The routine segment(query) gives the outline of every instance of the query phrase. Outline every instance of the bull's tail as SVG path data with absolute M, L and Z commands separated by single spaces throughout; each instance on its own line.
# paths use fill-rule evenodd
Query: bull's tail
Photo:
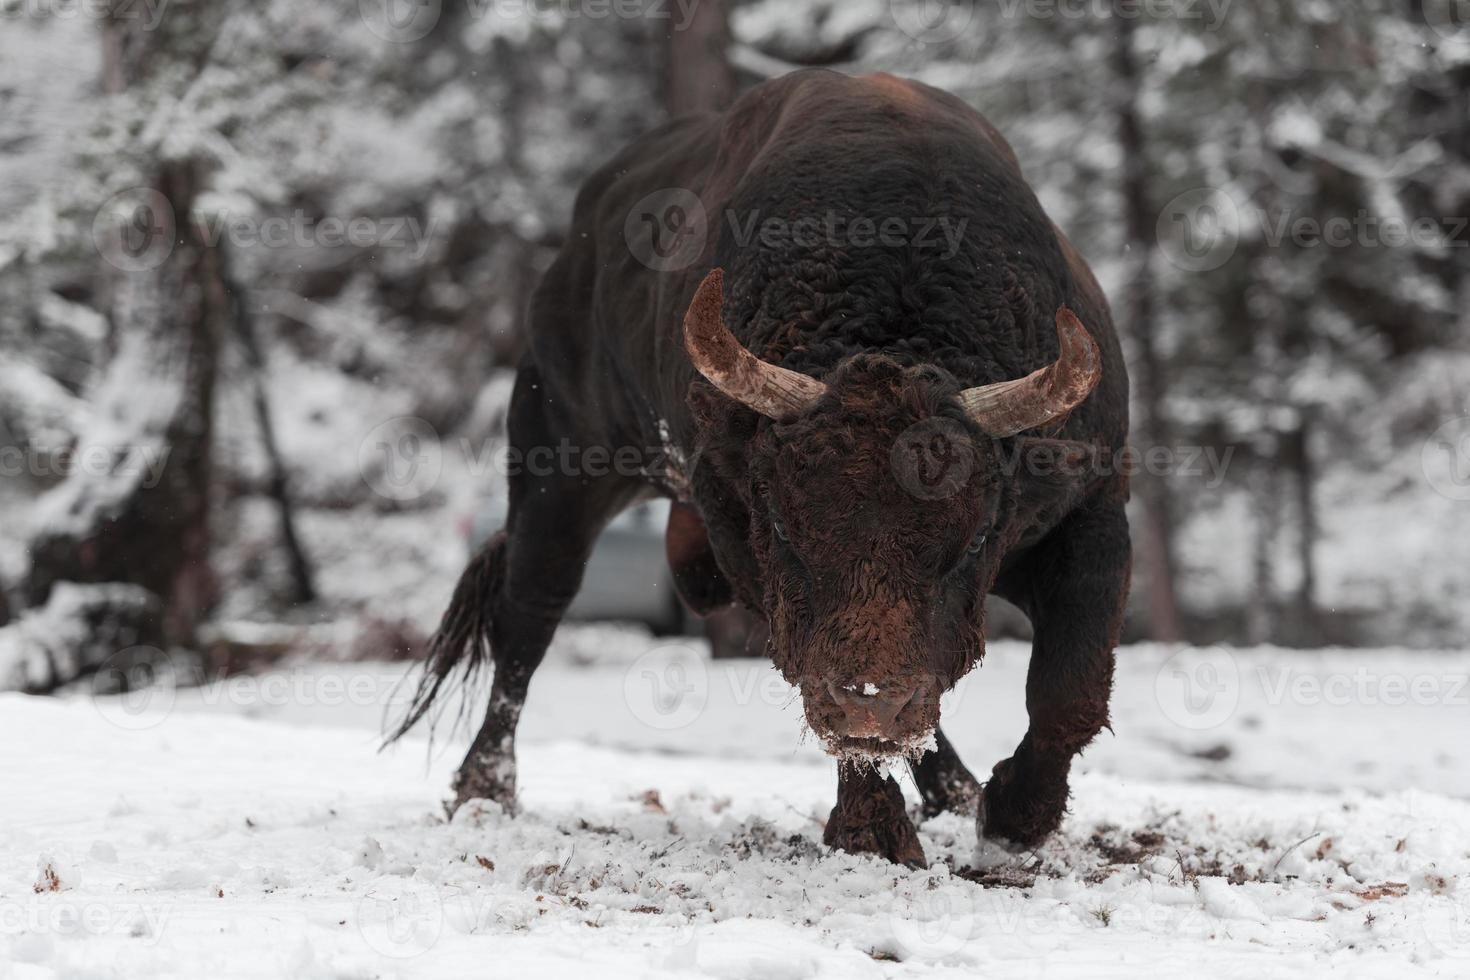
M 405 714 L 386 737 L 385 745 L 396 741 L 432 712 L 446 694 L 457 688 L 461 690 L 460 716 L 464 715 L 467 706 L 463 691 L 491 660 L 491 613 L 505 576 L 507 534 L 503 529 L 490 538 L 462 572 L 449 604 L 431 641 L 423 672 Z M 430 721 L 431 730 L 438 716 L 436 710 Z

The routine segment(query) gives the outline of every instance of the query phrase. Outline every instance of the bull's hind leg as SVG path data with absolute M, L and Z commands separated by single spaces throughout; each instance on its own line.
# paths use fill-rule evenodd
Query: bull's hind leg
M 918 867 L 925 865 L 925 856 L 916 831 L 907 814 L 901 790 L 893 778 L 880 773 L 869 764 L 840 762 L 837 800 L 824 831 L 823 841 L 829 846 L 853 853 L 871 853 L 897 863 Z
M 986 837 L 1025 846 L 1035 845 L 1058 828 L 1065 812 L 1071 761 L 1107 724 L 1116 646 L 1121 628 L 1129 579 L 1130 542 L 1122 503 L 1111 503 L 1073 514 L 1042 543 L 1006 585 L 1005 595 L 1026 610 L 1036 631 L 1026 685 L 1029 729 L 1011 758 L 997 764 L 982 796 L 981 830 Z
M 506 529 L 491 540 L 465 571 L 433 642 L 427 682 L 414 707 L 418 715 L 433 702 L 444 679 L 461 667 L 476 668 L 488 653 L 494 668 L 486 717 L 454 779 L 455 807 L 474 797 L 492 800 L 511 808 L 516 792 L 515 733 L 532 675 L 540 663 L 563 614 L 578 590 L 586 561 L 604 524 L 638 494 L 642 486 L 636 479 L 611 473 L 589 474 L 577 463 L 591 444 L 558 418 L 536 368 L 523 364 L 517 379 L 508 415 L 509 443 L 519 458 L 509 475 L 509 506 Z M 574 457 L 556 452 L 565 444 L 584 450 Z

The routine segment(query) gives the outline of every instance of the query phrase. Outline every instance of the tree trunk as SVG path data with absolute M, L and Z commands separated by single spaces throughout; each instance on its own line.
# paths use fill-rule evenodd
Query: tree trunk
M 219 327 L 228 314 L 228 298 L 215 253 L 188 220 L 202 178 L 194 160 L 162 164 L 153 189 L 178 223 L 177 231 L 154 223 L 161 215 L 140 213 L 155 235 L 172 234 L 173 248 L 157 268 L 118 274 L 112 294 L 116 350 L 95 395 L 97 424 L 80 438 L 73 467 L 64 481 L 37 502 L 41 528 L 31 543 L 32 565 L 24 588 L 27 606 L 43 605 L 58 582 L 128 583 L 140 586 L 161 600 L 159 632 L 169 643 L 187 644 L 215 597 L 216 586 L 208 564 L 212 421 Z
M 294 503 L 290 491 L 287 469 L 280 453 L 270 410 L 266 385 L 266 361 L 257 333 L 254 319 L 245 300 L 245 291 L 230 275 L 223 242 L 216 248 L 221 279 L 229 291 L 229 312 L 252 376 L 252 404 L 269 468 L 267 492 L 277 506 L 282 546 L 286 553 L 291 583 L 290 601 L 299 604 L 313 602 L 317 596 L 310 563 L 301 544 L 296 528 Z
M 1274 434 L 1263 430 L 1256 438 L 1251 483 L 1252 529 L 1253 533 L 1251 591 L 1246 603 L 1246 629 L 1248 642 L 1257 645 L 1265 644 L 1276 638 L 1278 627 L 1276 614 L 1277 600 L 1274 554 L 1274 546 L 1281 531 L 1279 463 L 1279 442 Z
M 687 23 L 678 28 L 679 20 L 669 20 L 665 106 L 671 116 L 694 112 L 724 109 L 730 102 L 734 93 L 734 75 L 727 53 L 731 40 L 725 0 L 703 0 L 689 7 Z
M 1146 143 L 1135 100 L 1142 82 L 1132 49 L 1133 25 L 1129 18 L 1120 18 L 1113 60 L 1119 92 L 1117 115 L 1118 136 L 1123 158 L 1126 239 L 1134 270 L 1123 292 L 1121 321 L 1130 333 L 1136 353 L 1135 387 L 1138 416 L 1133 429 L 1145 448 L 1170 445 L 1169 426 L 1163 409 L 1167 382 L 1156 339 L 1157 319 L 1152 266 L 1155 248 L 1156 211 L 1149 200 Z M 1147 586 L 1148 621 L 1153 639 L 1162 642 L 1176 642 L 1183 639 L 1176 583 L 1174 500 L 1166 476 L 1140 474 L 1137 487 L 1143 507 L 1141 566 Z

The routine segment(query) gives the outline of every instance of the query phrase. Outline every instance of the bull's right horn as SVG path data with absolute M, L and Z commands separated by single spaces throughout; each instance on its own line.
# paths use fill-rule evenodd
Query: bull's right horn
M 731 333 L 722 318 L 723 270 L 715 267 L 706 276 L 696 291 L 684 319 L 683 328 L 685 348 L 695 368 L 721 392 L 751 409 L 773 419 L 790 419 L 809 409 L 828 389 L 824 383 L 808 376 L 761 360 L 748 351 Z

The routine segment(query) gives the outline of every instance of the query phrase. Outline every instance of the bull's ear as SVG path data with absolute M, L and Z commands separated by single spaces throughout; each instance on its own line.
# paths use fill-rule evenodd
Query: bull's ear
M 676 500 L 671 507 L 666 532 L 666 554 L 676 589 L 685 604 L 697 615 L 705 616 L 730 604 L 733 600 L 732 590 L 716 562 L 705 525 L 697 511 L 688 504 Z
M 1018 492 L 1018 516 L 1028 522 L 1045 520 L 1047 514 L 1064 514 L 1087 489 L 1106 475 L 1101 464 L 1104 457 L 1097 445 L 1078 441 L 1038 438 L 1017 439 L 1013 457 L 1014 477 Z

